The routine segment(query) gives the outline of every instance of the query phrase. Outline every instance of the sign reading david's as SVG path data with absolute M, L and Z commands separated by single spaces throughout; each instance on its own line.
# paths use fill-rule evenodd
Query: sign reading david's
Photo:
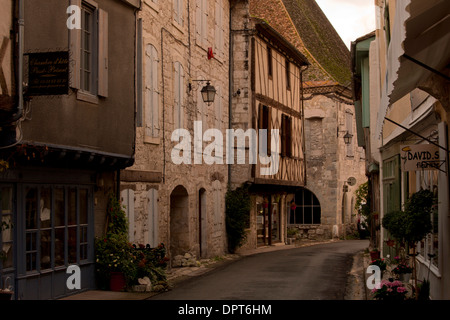
M 440 167 L 442 162 L 439 156 L 439 149 L 437 146 L 430 144 L 419 144 L 417 145 L 413 145 L 401 146 L 402 153 L 401 157 L 402 161 L 402 171 L 430 170 L 438 170 Z

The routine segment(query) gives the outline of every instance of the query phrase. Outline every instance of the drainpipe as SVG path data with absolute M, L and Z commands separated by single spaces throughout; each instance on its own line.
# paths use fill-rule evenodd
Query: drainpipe
M 17 92 L 18 100 L 17 113 L 14 114 L 12 122 L 14 122 L 18 120 L 22 117 L 23 113 L 23 65 L 24 43 L 24 4 L 25 0 L 18 0 L 18 15 L 19 13 L 18 20 L 18 50 L 17 54 L 18 64 L 18 68 L 16 77 L 17 81 Z
M 228 115 L 229 119 L 228 120 L 228 129 L 232 129 L 232 100 L 233 96 L 232 94 L 234 82 L 233 81 L 233 62 L 234 58 L 233 51 L 233 43 L 232 20 L 232 11 L 236 3 L 232 4 L 234 5 L 230 5 L 229 14 L 229 94 Z M 228 164 L 228 188 L 231 189 L 231 164 Z M 227 154 L 229 154 L 230 150 L 227 150 Z

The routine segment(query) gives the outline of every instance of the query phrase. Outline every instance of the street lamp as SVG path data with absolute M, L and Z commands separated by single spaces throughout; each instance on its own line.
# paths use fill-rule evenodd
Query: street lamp
M 201 93 L 203 101 L 208 105 L 210 105 L 214 102 L 216 91 L 215 87 L 210 84 L 210 80 L 190 80 L 192 81 L 201 82 L 205 81 L 207 82 L 205 86 L 201 89 Z M 192 89 L 192 85 L 190 81 L 189 86 L 189 90 L 191 91 Z
M 344 135 L 343 139 L 344 137 L 344 141 L 346 145 L 350 145 L 353 135 L 351 134 L 347 131 L 348 132 Z
M 203 87 L 201 91 L 203 101 L 208 105 L 209 105 L 214 102 L 215 94 L 216 94 L 216 90 L 212 84 L 211 86 L 209 81 L 208 80 L 206 86 Z

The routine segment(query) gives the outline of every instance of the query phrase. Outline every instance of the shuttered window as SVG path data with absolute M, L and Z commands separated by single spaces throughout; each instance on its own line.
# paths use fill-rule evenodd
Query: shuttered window
M 196 43 L 201 46 L 206 47 L 207 45 L 207 19 L 208 15 L 207 4 L 207 0 L 197 0 L 196 11 Z
M 270 156 L 271 154 L 271 110 L 268 106 L 262 105 L 260 105 L 259 110 L 259 129 L 266 130 L 266 138 L 264 141 L 259 138 L 260 152 L 262 154 L 264 154 L 267 149 L 267 155 Z
M 292 118 L 286 115 L 282 115 L 281 122 L 281 155 L 290 157 L 292 154 L 292 137 L 291 139 L 292 133 Z
M 145 65 L 145 132 L 146 136 L 153 137 L 159 137 L 159 102 L 158 79 L 158 62 L 159 64 L 158 55 L 156 49 L 153 45 L 149 44 L 146 46 Z
M 128 239 L 130 242 L 134 242 L 135 238 L 135 217 L 134 213 L 135 209 L 135 195 L 134 190 L 130 189 L 126 189 L 121 192 L 121 203 L 124 207 L 126 214 L 128 222 L 128 226 L 129 232 Z
M 224 28 L 223 24 L 224 20 L 223 16 L 224 14 L 223 4 L 223 0 L 216 0 L 215 3 L 215 39 L 214 37 L 215 42 L 214 46 L 215 50 L 215 54 L 219 57 L 222 57 L 224 52 Z
M 183 26 L 183 0 L 173 0 L 174 19 L 180 26 Z
M 184 70 L 180 62 L 175 62 L 174 65 L 174 124 L 175 128 L 184 128 L 184 103 L 185 91 Z
M 147 224 L 148 228 L 147 235 L 147 241 L 150 246 L 154 248 L 159 244 L 158 239 L 159 218 L 158 209 L 158 191 L 155 189 L 150 189 L 147 193 Z
M 70 29 L 69 34 L 69 47 L 72 60 L 71 65 L 71 75 L 70 86 L 83 92 L 96 96 L 108 97 L 108 13 L 98 7 L 97 3 L 93 1 L 70 0 L 70 5 L 75 5 L 81 8 L 81 29 Z

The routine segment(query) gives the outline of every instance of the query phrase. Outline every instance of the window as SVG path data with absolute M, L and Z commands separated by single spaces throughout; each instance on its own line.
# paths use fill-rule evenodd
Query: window
M 25 186 L 25 193 L 25 271 L 30 272 L 38 272 L 87 261 L 92 253 L 88 251 L 92 244 L 92 240 L 89 235 L 90 217 L 90 191 L 86 188 L 80 187 L 40 186 Z
M 270 127 L 271 121 L 271 110 L 268 106 L 262 105 L 260 105 L 259 112 L 259 129 L 264 129 L 266 130 L 266 134 L 267 136 L 265 140 L 261 140 L 261 136 L 259 142 L 261 151 L 260 149 L 261 154 L 264 154 L 267 150 L 267 155 L 270 156 L 271 154 L 271 125 Z
M 13 266 L 13 229 L 12 229 L 14 221 L 13 210 L 13 188 L 6 186 L 0 188 L 0 236 L 0 248 L 4 259 L 0 259 L 0 270 L 14 267 Z
M 98 8 L 98 4 L 91 0 L 82 1 L 80 0 L 70 0 L 72 5 L 78 5 L 81 9 L 81 29 L 71 29 L 69 38 L 70 40 L 70 51 L 73 61 L 71 65 L 71 87 L 78 90 L 77 97 L 92 102 L 97 102 L 96 96 L 108 97 L 108 12 Z
M 155 138 L 159 136 L 159 102 L 158 79 L 158 54 L 155 47 L 149 44 L 146 48 L 145 67 L 145 132 L 146 136 Z
M 207 0 L 197 0 L 196 17 L 196 43 L 201 46 L 206 47 L 207 45 L 207 21 L 208 13 Z
M 273 75 L 273 64 L 272 49 L 268 46 L 267 45 L 267 50 L 268 68 L 268 76 L 271 78 Z
M 183 0 L 173 0 L 174 18 L 175 21 L 181 26 L 183 26 Z
M 291 82 L 290 67 L 290 63 L 288 59 L 286 59 L 285 62 L 285 66 L 286 82 L 286 86 L 287 90 L 290 90 L 291 88 Z
M 223 6 L 223 1 L 221 0 L 216 0 L 215 5 L 215 39 L 214 37 L 215 43 L 215 52 L 217 56 L 222 57 L 224 52 L 224 28 L 223 24 L 224 22 L 223 15 L 224 11 Z
M 184 128 L 184 98 L 185 94 L 184 75 L 184 70 L 180 62 L 174 62 L 174 95 L 175 99 L 174 104 L 174 122 L 175 128 Z
M 290 157 L 292 154 L 292 140 L 291 136 L 292 132 L 292 118 L 284 114 L 283 113 L 281 120 L 281 155 Z
M 94 26 L 94 14 L 95 8 L 86 5 L 82 5 L 82 22 L 80 54 L 81 65 L 80 66 L 80 89 L 86 92 L 95 93 L 96 91 L 94 88 L 95 84 L 94 81 L 95 73 L 93 73 L 93 60 L 95 52 L 94 51 L 94 37 L 95 33 Z
M 291 205 L 289 207 L 289 224 L 321 224 L 321 207 L 319 202 L 316 196 L 310 191 L 306 189 L 302 189 L 296 193 L 294 199 L 296 206 L 294 210 Z

